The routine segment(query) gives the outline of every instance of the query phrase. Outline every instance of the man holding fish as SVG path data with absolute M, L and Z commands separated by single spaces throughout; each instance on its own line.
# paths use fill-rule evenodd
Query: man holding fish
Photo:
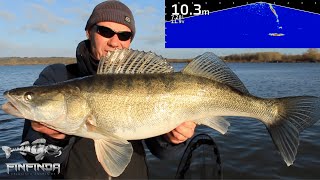
M 34 84 L 37 85 L 44 85 L 51 84 L 75 78 L 96 74 L 99 60 L 109 52 L 118 49 L 128 49 L 134 37 L 136 31 L 134 18 L 129 8 L 124 4 L 119 1 L 111 1 L 100 2 L 94 9 L 85 26 L 86 34 L 88 39 L 79 43 L 76 54 L 77 60 L 77 64 L 65 65 L 50 65 L 43 70 Z M 33 141 L 39 138 L 45 138 L 51 144 L 55 144 L 64 147 L 63 154 L 61 157 L 44 159 L 45 161 L 58 162 L 62 163 L 66 167 L 62 171 L 65 178 L 106 178 L 108 175 L 99 163 L 95 153 L 95 148 L 92 139 L 70 136 L 50 128 L 37 122 L 26 120 L 23 135 L 23 141 Z M 183 123 L 169 133 L 157 137 L 146 139 L 145 142 L 153 154 L 159 157 L 168 157 L 173 156 L 177 149 L 184 146 L 184 142 L 189 138 L 193 136 L 196 124 L 192 121 Z M 141 140 L 130 141 L 133 146 L 133 153 L 131 161 L 123 173 L 119 178 L 147 178 L 147 167 L 145 161 L 145 153 Z M 33 157 L 26 158 L 31 161 Z

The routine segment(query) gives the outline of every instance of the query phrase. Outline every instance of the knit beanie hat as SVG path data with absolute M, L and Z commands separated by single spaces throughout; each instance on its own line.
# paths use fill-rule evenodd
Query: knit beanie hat
M 86 30 L 90 29 L 92 26 L 99 22 L 106 21 L 114 22 L 125 25 L 130 28 L 132 32 L 132 35 L 131 42 L 135 34 L 135 23 L 133 15 L 131 11 L 126 5 L 119 1 L 115 0 L 109 0 L 99 4 L 94 8 L 92 13 L 87 22 L 85 29 Z

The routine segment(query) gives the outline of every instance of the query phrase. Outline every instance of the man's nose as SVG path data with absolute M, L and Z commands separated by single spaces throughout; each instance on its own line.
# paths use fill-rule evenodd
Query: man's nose
M 110 46 L 114 48 L 118 48 L 120 45 L 120 41 L 117 35 L 115 34 L 114 36 L 109 39 L 108 44 Z

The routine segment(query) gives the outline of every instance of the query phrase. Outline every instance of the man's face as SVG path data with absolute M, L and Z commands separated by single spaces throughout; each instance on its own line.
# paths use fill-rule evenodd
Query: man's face
M 92 26 L 91 30 L 87 31 L 87 36 L 89 39 L 91 43 L 92 53 L 94 57 L 99 61 L 101 57 L 106 55 L 109 51 L 113 51 L 116 49 L 128 49 L 131 43 L 131 38 L 127 40 L 120 40 L 117 34 L 109 38 L 105 37 L 101 35 L 97 31 L 98 26 L 108 27 L 109 28 L 115 32 L 131 32 L 131 30 L 126 26 L 125 25 L 113 22 L 100 22 L 96 25 Z

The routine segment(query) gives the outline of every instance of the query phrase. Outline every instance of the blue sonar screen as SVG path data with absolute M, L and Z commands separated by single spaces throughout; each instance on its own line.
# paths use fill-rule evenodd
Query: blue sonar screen
M 295 1 L 290 3 L 290 1 L 281 1 L 280 5 L 277 4 L 278 1 L 264 2 L 255 2 L 249 3 L 247 0 L 240 5 L 238 0 L 236 5 L 233 1 L 225 1 L 227 5 L 223 6 L 224 1 L 208 1 L 201 0 L 187 1 L 180 1 L 166 0 L 165 45 L 166 48 L 320 48 L 320 1 Z

